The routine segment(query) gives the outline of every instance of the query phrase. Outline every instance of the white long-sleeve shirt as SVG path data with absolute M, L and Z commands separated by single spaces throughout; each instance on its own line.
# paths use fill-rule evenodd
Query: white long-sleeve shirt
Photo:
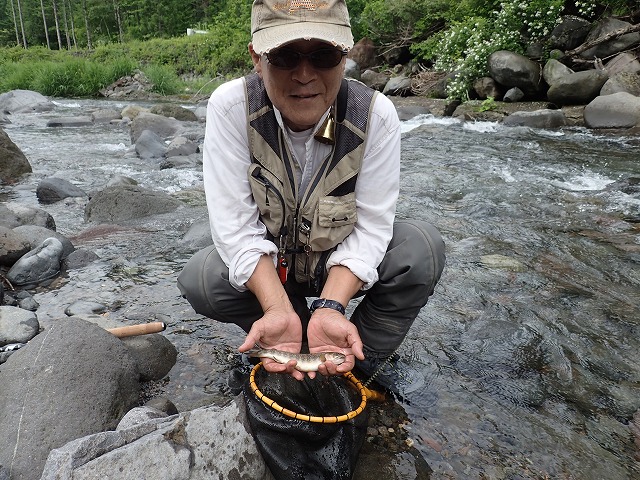
M 275 265 L 277 248 L 273 242 L 266 240 L 267 230 L 259 218 L 259 211 L 253 198 L 248 179 L 250 160 L 247 127 L 247 110 L 243 80 L 239 78 L 223 84 L 214 91 L 208 103 L 203 158 L 203 177 L 212 236 L 216 249 L 229 269 L 229 282 L 240 291 L 246 290 L 245 284 L 252 275 L 260 257 L 266 254 L 271 255 Z M 364 284 L 363 289 L 368 289 L 378 280 L 377 267 L 382 260 L 392 235 L 394 216 L 399 187 L 400 157 L 400 131 L 398 117 L 393 103 L 383 95 L 377 95 L 369 124 L 364 157 L 355 190 L 356 197 L 357 221 L 352 232 L 329 257 L 327 267 L 342 265 L 350 269 Z M 291 132 L 283 123 L 280 113 L 276 108 L 276 117 L 299 167 L 295 174 L 299 184 L 306 185 L 322 161 L 331 151 L 331 146 L 316 141 L 313 136 L 323 119 L 314 128 L 304 132 Z

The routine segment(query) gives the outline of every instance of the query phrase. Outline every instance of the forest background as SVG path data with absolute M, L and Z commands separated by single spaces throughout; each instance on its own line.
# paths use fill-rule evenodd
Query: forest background
M 162 94 L 205 95 L 226 79 L 248 73 L 252 68 L 247 48 L 250 37 L 250 20 L 251 0 L 110 0 L 0 0 L 0 93 L 15 89 L 35 90 L 45 95 L 57 97 L 86 97 L 98 95 L 99 91 L 119 78 L 140 70 L 148 77 L 156 92 Z M 420 68 L 459 73 L 455 81 L 450 83 L 448 93 L 451 98 L 464 99 L 471 80 L 485 74 L 488 54 L 505 48 L 522 54 L 533 41 L 542 44 L 545 56 L 552 53 L 543 46 L 554 26 L 563 15 L 574 15 L 593 20 L 612 15 L 635 24 L 640 17 L 639 0 L 432 0 L 348 0 L 355 40 L 370 38 L 377 47 L 381 63 L 378 69 L 395 67 L 385 63 L 389 52 L 401 52 Z M 187 28 L 207 33 L 187 35 Z

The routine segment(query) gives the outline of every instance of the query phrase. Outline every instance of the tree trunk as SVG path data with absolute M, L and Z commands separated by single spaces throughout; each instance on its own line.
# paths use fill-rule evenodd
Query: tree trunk
M 44 30 L 48 49 L 51 49 L 50 44 L 50 40 L 48 32 L 48 26 L 47 26 L 45 10 L 44 5 L 44 0 L 40 0 L 41 10 L 44 27 Z
M 20 37 L 19 35 L 18 24 L 15 9 L 13 2 L 13 0 L 10 0 L 11 4 L 11 8 L 14 26 L 16 38 L 16 45 L 20 45 Z
M 69 31 L 67 15 L 66 1 L 64 0 L 63 0 L 62 9 L 63 18 L 64 24 L 65 37 L 66 37 L 67 50 L 71 50 L 71 44 Z
M 22 11 L 21 0 L 17 0 L 18 12 L 21 29 L 22 37 L 22 42 L 23 46 L 26 50 L 27 44 L 25 32 L 23 16 Z
M 573 57 L 585 51 L 594 46 L 598 45 L 607 41 L 614 38 L 617 38 L 626 34 L 635 32 L 640 31 L 640 22 L 639 24 L 633 25 L 619 29 L 603 36 L 590 41 L 583 44 L 572 50 L 566 52 L 567 56 Z
M 113 0 L 114 10 L 115 17 L 118 29 L 118 34 L 120 44 L 121 43 L 123 43 L 123 31 L 119 5 L 118 0 Z
M 74 49 L 77 50 L 78 48 L 76 35 L 75 31 L 75 27 L 73 11 L 72 2 L 71 0 L 68 0 L 69 13 L 71 28 L 71 34 L 73 42 Z
M 92 51 L 92 44 L 89 24 L 88 17 L 87 7 L 86 4 L 86 0 L 82 0 L 82 8 L 85 25 L 86 32 L 87 38 L 87 48 Z
M 56 0 L 52 0 L 53 10 L 56 28 L 57 37 L 59 50 L 62 50 L 63 47 L 62 42 L 60 28 L 58 15 L 57 6 Z

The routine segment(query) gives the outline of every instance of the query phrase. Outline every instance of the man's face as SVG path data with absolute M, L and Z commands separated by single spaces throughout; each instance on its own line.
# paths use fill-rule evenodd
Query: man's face
M 344 72 L 345 62 L 345 57 L 341 57 L 339 64 L 332 68 L 315 68 L 308 57 L 302 57 L 295 68 L 287 69 L 279 68 L 271 64 L 265 55 L 257 55 L 249 43 L 249 49 L 257 74 L 262 78 L 268 95 L 273 104 L 281 113 L 285 123 L 292 131 L 302 131 L 313 127 L 320 119 L 326 110 L 334 103 L 339 91 Z M 328 48 L 336 48 L 331 45 L 321 41 L 313 40 L 301 40 L 287 44 L 281 48 L 305 54 Z

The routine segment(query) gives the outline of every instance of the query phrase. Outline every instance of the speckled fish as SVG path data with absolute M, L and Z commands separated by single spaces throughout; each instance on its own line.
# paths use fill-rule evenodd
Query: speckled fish
M 292 360 L 296 361 L 295 369 L 304 372 L 313 372 L 318 371 L 318 366 L 326 361 L 330 361 L 336 365 L 342 364 L 346 358 L 344 354 L 333 352 L 310 353 L 306 354 L 299 354 L 272 349 L 262 349 L 254 348 L 244 353 L 252 357 L 268 358 L 280 363 L 284 364 Z

